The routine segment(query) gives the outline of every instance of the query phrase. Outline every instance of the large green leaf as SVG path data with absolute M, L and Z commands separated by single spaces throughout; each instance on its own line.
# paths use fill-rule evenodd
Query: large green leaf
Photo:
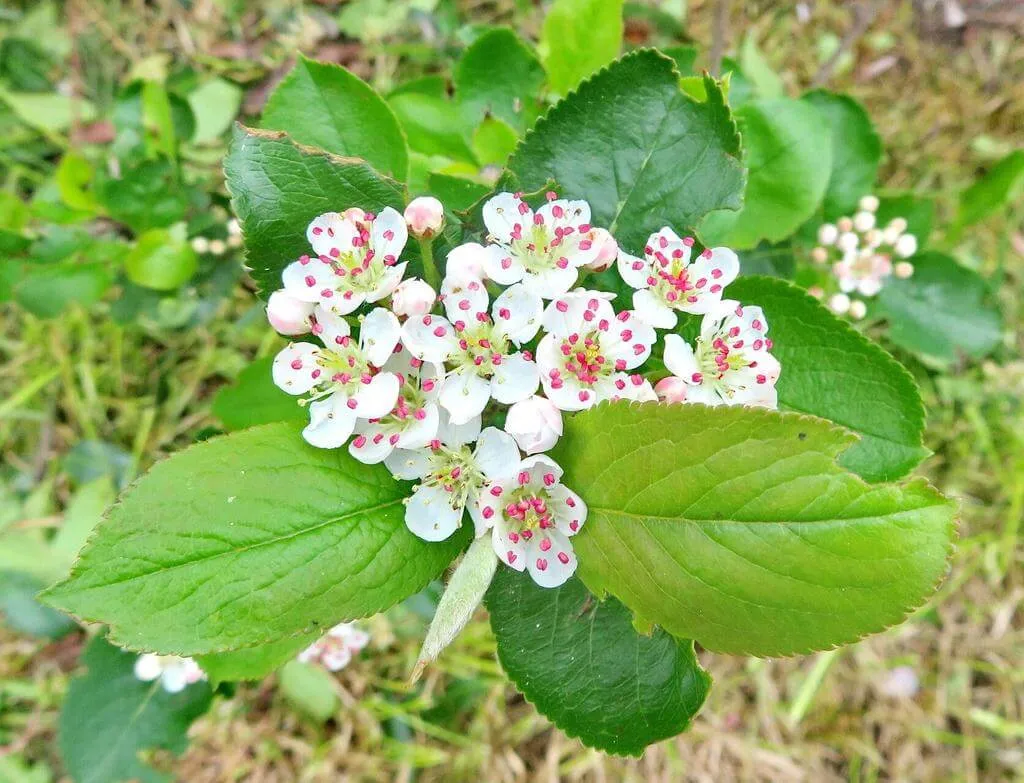
M 197 683 L 176 694 L 165 692 L 158 681 L 144 682 L 134 677 L 133 668 L 136 656 L 110 644 L 98 636 L 86 647 L 82 660 L 88 671 L 72 681 L 61 711 L 58 732 L 58 742 L 65 766 L 76 783 L 117 783 L 130 780 L 151 783 L 170 780 L 170 776 L 156 771 L 139 758 L 140 752 L 161 748 L 179 755 L 187 746 L 187 732 L 191 723 L 208 709 L 212 698 L 211 690 L 206 683 Z
M 244 369 L 233 383 L 219 390 L 213 400 L 212 412 L 229 432 L 249 427 L 281 421 L 305 421 L 308 417 L 308 412 L 297 404 L 294 397 L 284 392 L 273 383 L 272 376 L 273 357 L 266 357 L 254 361 Z
M 542 28 L 539 49 L 552 89 L 564 96 L 583 80 L 618 56 L 622 43 L 624 28 L 622 14 L 623 0 L 556 0 L 549 9 Z
M 505 28 L 497 28 L 481 34 L 465 52 L 456 67 L 454 78 L 457 97 L 467 120 L 474 125 L 489 115 L 497 117 L 522 133 L 537 116 L 537 98 L 545 78 L 544 70 L 536 56 L 512 30 Z
M 892 357 L 800 289 L 782 281 L 759 277 L 741 277 L 727 289 L 728 297 L 763 308 L 774 345 L 772 352 L 781 363 L 782 371 L 777 386 L 780 408 L 830 419 L 861 436 L 859 441 L 842 453 L 839 463 L 870 481 L 892 480 L 905 475 L 928 454 L 922 443 L 925 418 L 921 397 L 910 374 Z
M 113 640 L 131 648 L 190 655 L 254 646 L 374 614 L 417 592 L 448 565 L 464 543 L 464 535 L 434 545 L 417 538 L 405 527 L 403 501 L 408 491 L 381 466 L 362 465 L 343 450 L 319 450 L 304 443 L 295 424 L 278 422 L 200 443 L 158 464 L 128 492 L 97 527 L 68 578 L 45 592 L 46 601 L 84 620 L 109 623 Z
M 711 679 L 698 664 L 691 641 L 676 639 L 661 629 L 646 637 L 634 630 L 630 611 L 614 598 L 598 602 L 576 577 L 557 589 L 539 588 L 528 575 L 500 566 L 486 598 L 502 667 L 526 697 L 568 735 L 577 737 L 589 746 L 617 754 L 640 755 L 648 744 L 683 732 L 706 698 Z
M 854 215 L 861 197 L 872 192 L 883 151 L 882 142 L 863 106 L 851 97 L 822 90 L 815 90 L 804 95 L 802 99 L 816 108 L 826 120 L 831 132 L 831 171 L 822 206 L 824 220 L 833 221 L 844 215 Z
M 284 267 L 309 250 L 306 234 L 308 223 L 316 216 L 328 211 L 341 211 L 354 205 L 376 213 L 386 206 L 404 209 L 404 194 L 398 182 L 377 174 L 364 160 L 341 157 L 296 145 L 283 133 L 254 130 L 236 126 L 232 148 L 225 162 L 227 185 L 232 195 L 232 206 L 242 224 L 249 267 L 264 296 L 281 287 L 281 273 Z
M 889 324 L 888 337 L 893 343 L 926 359 L 944 363 L 954 362 L 963 358 L 981 358 L 993 350 L 1001 341 L 1001 318 L 986 282 L 977 273 L 958 264 L 955 259 L 939 252 L 926 252 L 913 257 L 914 275 L 907 279 L 891 279 L 872 303 L 871 312 L 887 319 Z
M 851 434 L 817 418 L 752 408 L 619 402 L 599 405 L 566 421 L 565 433 L 553 455 L 565 470 L 564 481 L 584 498 L 590 510 L 582 532 L 573 539 L 579 559 L 579 576 L 596 595 L 610 593 L 631 608 L 641 626 L 656 624 L 676 636 L 692 638 L 706 648 L 727 653 L 778 656 L 831 648 L 900 622 L 932 592 L 946 571 L 954 528 L 955 506 L 920 479 L 901 485 L 870 485 L 838 466 L 835 457 L 855 440 Z
M 742 208 L 737 212 L 718 212 L 708 216 L 700 228 L 700 236 L 709 245 L 727 245 L 734 248 L 752 248 L 762 240 L 777 242 L 787 237 L 815 213 L 825 194 L 831 169 L 831 138 L 828 126 L 814 107 L 800 100 L 777 99 L 747 103 L 736 110 L 745 152 L 745 162 L 749 170 Z
M 253 647 L 231 651 L 198 656 L 197 661 L 213 682 L 249 680 L 257 680 L 261 679 L 295 657 L 322 635 L 320 629 L 312 632 Z
M 961 195 L 957 220 L 960 225 L 971 225 L 989 216 L 1013 201 L 1024 188 L 1024 149 L 1017 149 L 999 161 L 982 177 L 965 190 Z
M 408 167 L 408 153 L 406 140 L 394 114 L 388 105 L 370 86 L 339 65 L 319 62 L 300 56 L 293 69 L 278 86 L 268 100 L 262 115 L 262 124 L 264 128 L 285 132 L 298 143 L 317 147 L 334 154 L 363 158 L 380 172 L 404 181 Z
M 708 102 L 698 103 L 679 90 L 679 76 L 672 61 L 654 50 L 642 50 L 628 55 L 581 85 L 577 91 L 555 106 L 523 140 L 509 164 L 512 186 L 527 192 L 539 190 L 552 178 L 569 197 L 586 199 L 592 207 L 594 225 L 610 228 L 625 250 L 640 253 L 649 235 L 666 224 L 681 232 L 696 225 L 710 210 L 739 208 L 743 179 L 736 128 L 715 82 L 707 80 Z

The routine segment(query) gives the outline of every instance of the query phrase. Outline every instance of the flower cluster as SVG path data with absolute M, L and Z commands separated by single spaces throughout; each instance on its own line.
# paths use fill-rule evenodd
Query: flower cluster
M 913 274 L 914 266 L 905 259 L 914 255 L 918 249 L 916 236 L 906 232 L 907 222 L 902 218 L 894 218 L 884 228 L 877 226 L 876 213 L 880 203 L 877 197 L 869 195 L 860 199 L 858 212 L 852 217 L 841 217 L 835 224 L 825 223 L 818 230 L 818 246 L 810 253 L 814 262 L 823 265 L 829 265 L 838 291 L 829 296 L 829 308 L 839 315 L 847 314 L 856 319 L 864 318 L 867 311 L 863 298 L 873 297 L 880 291 L 889 277 L 907 278 Z M 825 295 L 825 289 L 812 290 L 819 298 Z
M 553 192 L 536 211 L 519 194 L 499 193 L 482 207 L 487 236 L 449 251 L 443 280 L 433 270 L 430 240 L 442 230 L 445 210 L 435 198 L 416 198 L 402 215 L 388 207 L 375 214 L 356 208 L 315 217 L 306 233 L 312 252 L 292 262 L 283 272 L 283 287 L 269 297 L 267 312 L 271 325 L 285 336 L 311 335 L 314 341 L 293 342 L 273 360 L 274 383 L 310 407 L 310 420 L 302 435 L 317 448 L 346 448 L 363 463 L 383 463 L 396 478 L 417 482 L 404 512 L 408 529 L 427 541 L 445 540 L 459 528 L 467 510 L 478 537 L 489 531 L 497 558 L 548 588 L 563 584 L 577 568 L 571 540 L 587 520 L 586 502 L 561 482 L 563 469 L 546 454 L 563 434 L 563 416 L 610 399 L 775 406 L 779 364 L 772 355 L 767 322 L 760 308 L 725 298 L 725 289 L 739 274 L 738 256 L 727 248 L 694 249 L 695 242 L 666 227 L 651 235 L 639 256 L 622 251 L 607 230 L 593 226 L 588 202 L 558 198 Z M 615 294 L 586 287 L 584 277 L 613 266 L 633 292 L 631 302 L 615 307 Z M 425 279 L 439 281 L 438 291 L 421 278 L 404 278 L 408 263 L 403 256 L 410 234 L 421 243 Z M 659 345 L 659 330 L 672 330 L 693 315 L 702 317 L 700 333 L 693 344 L 670 332 Z M 647 361 L 657 349 L 670 375 L 659 379 Z
M 206 675 L 193 659 L 174 656 L 163 656 L 150 653 L 139 655 L 134 664 L 134 674 L 137 679 L 147 682 L 151 682 L 159 679 L 163 689 L 169 693 L 177 693 L 183 690 L 188 686 L 206 679 Z
M 367 633 L 352 623 L 341 623 L 331 628 L 326 634 L 304 650 L 298 656 L 298 660 L 303 663 L 318 663 L 330 671 L 337 672 L 347 666 L 351 661 L 369 642 L 370 638 Z

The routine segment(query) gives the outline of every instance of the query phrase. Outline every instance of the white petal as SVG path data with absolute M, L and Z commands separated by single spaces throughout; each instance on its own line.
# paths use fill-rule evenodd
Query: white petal
M 349 324 L 344 318 L 325 308 L 321 305 L 316 305 L 313 312 L 312 333 L 318 337 L 328 348 L 333 348 L 342 343 L 343 338 L 349 336 L 350 332 Z
M 505 432 L 494 427 L 488 427 L 480 433 L 474 453 L 477 465 L 489 480 L 494 481 L 513 474 L 520 461 L 520 454 L 513 438 Z
M 651 235 L 645 247 L 645 254 L 651 261 L 653 265 L 666 266 L 674 260 L 679 260 L 684 267 L 688 264 L 691 254 L 692 240 L 683 240 L 669 227 L 664 227 Z
M 523 278 L 525 271 L 523 264 L 518 258 L 513 255 L 510 249 L 502 245 L 494 244 L 487 246 L 484 267 L 488 278 L 502 285 L 509 285 L 519 282 Z
M 575 333 L 580 333 L 599 328 L 602 322 L 607 322 L 613 329 L 615 316 L 613 307 L 602 292 L 578 289 L 556 298 L 545 310 L 542 322 L 543 327 L 552 334 L 563 338 Z
M 388 261 L 397 261 L 407 241 L 407 227 L 404 217 L 392 207 L 384 207 L 372 222 L 371 231 L 371 245 L 375 254 L 375 260 Z
M 486 313 L 489 299 L 486 288 L 481 280 L 453 277 L 446 277 L 441 286 L 441 296 L 448 319 L 453 322 L 460 321 L 470 323 L 475 321 L 477 313 Z
M 451 536 L 461 523 L 463 508 L 451 508 L 450 495 L 438 486 L 420 486 L 410 497 L 406 506 L 405 521 L 409 530 L 419 537 L 427 541 L 441 541 Z
M 576 570 L 577 562 L 571 542 L 557 530 L 551 529 L 545 531 L 538 531 L 531 539 L 526 548 L 527 567 L 532 578 L 539 586 L 547 588 L 558 587 L 568 580 Z
M 410 318 L 402 325 L 402 341 L 414 357 L 427 361 L 439 363 L 445 361 L 456 347 L 457 343 L 451 323 L 444 316 L 428 315 Z
M 536 391 L 539 383 L 539 369 L 535 363 L 524 358 L 522 352 L 502 357 L 501 364 L 496 367 L 490 385 L 490 395 L 499 402 L 509 405 L 528 398 Z
M 406 480 L 412 480 L 421 478 L 430 472 L 432 452 L 428 449 L 407 450 L 403 449 L 395 449 L 383 462 L 395 478 Z
M 355 410 L 348 405 L 349 399 L 337 392 L 324 399 L 312 402 L 309 406 L 310 412 L 310 422 L 302 432 L 304 439 L 315 447 L 328 449 L 342 447 L 352 433 L 358 416 Z
M 632 311 L 624 311 L 617 316 L 606 337 L 602 341 L 602 346 L 613 361 L 624 363 L 625 369 L 633 369 L 647 360 L 657 336 L 652 326 L 642 320 Z
M 395 266 L 387 267 L 381 280 L 377 287 L 364 295 L 367 302 L 376 302 L 393 293 L 401 281 L 408 263 L 404 262 Z
M 646 323 L 653 327 L 663 329 L 674 329 L 678 321 L 678 317 L 675 312 L 655 296 L 650 290 L 644 289 L 635 292 L 633 298 L 633 307 L 639 317 Z
M 152 681 L 158 678 L 163 670 L 163 666 L 159 656 L 147 653 L 139 656 L 134 663 L 133 671 L 136 678 L 143 681 Z
M 349 252 L 353 248 L 352 239 L 358 236 L 358 227 L 338 212 L 329 212 L 320 215 L 313 220 L 307 228 L 307 238 L 316 255 L 331 257 L 336 255 L 340 252 Z
M 392 355 L 401 338 L 401 328 L 397 316 L 389 310 L 379 307 L 371 311 L 362 321 L 360 328 L 360 346 L 369 361 L 376 366 L 382 366 Z
M 543 313 L 543 302 L 539 295 L 530 291 L 522 284 L 515 284 L 506 289 L 495 301 L 492 310 L 495 323 L 501 327 L 512 341 L 520 345 L 533 339 L 540 327 Z
M 321 301 L 323 290 L 333 291 L 339 279 L 330 264 L 325 263 L 315 257 L 303 257 L 303 260 L 295 261 L 288 265 L 282 272 L 282 280 L 285 291 L 291 296 L 302 301 L 311 302 Z
M 418 418 L 414 416 L 412 420 L 399 435 L 397 446 L 404 449 L 415 449 L 425 447 L 433 440 L 438 437 L 439 422 L 440 416 L 438 406 L 433 403 L 426 403 L 423 407 L 423 418 Z
M 485 203 L 482 210 L 482 216 L 486 227 L 490 235 L 503 244 L 509 244 L 512 240 L 512 233 L 516 224 L 524 228 L 533 224 L 533 212 L 528 207 L 520 211 L 526 205 L 511 193 L 504 192 L 498 194 Z
M 484 278 L 486 256 L 488 251 L 478 243 L 470 242 L 455 247 L 448 253 L 445 268 L 445 277 L 463 281 Z
M 397 401 L 400 387 L 397 376 L 391 373 L 382 372 L 372 377 L 368 384 L 361 384 L 359 390 L 355 396 L 356 406 L 354 410 L 358 417 L 366 419 L 373 419 L 385 416 L 394 408 Z
M 688 383 L 697 383 L 693 379 L 694 374 L 699 374 L 699 369 L 692 346 L 680 336 L 675 334 L 667 334 L 664 338 L 664 362 L 666 367 L 673 375 L 682 379 Z
M 635 257 L 620 249 L 617 262 L 618 271 L 623 280 L 631 287 L 637 289 L 644 289 L 648 287 L 647 279 L 650 275 L 651 266 L 649 260 Z
M 509 538 L 504 523 L 493 526 L 492 537 L 492 544 L 499 559 L 508 566 L 520 572 L 524 571 L 526 567 L 526 545 L 522 538 L 517 536 L 517 541 L 514 542 Z
M 451 422 L 457 425 L 466 423 L 481 413 L 491 397 L 491 384 L 470 369 L 463 369 L 449 374 L 442 383 L 439 402 L 448 411 Z
M 300 342 L 289 344 L 277 354 L 272 364 L 272 375 L 275 385 L 292 395 L 301 395 L 306 393 L 318 384 L 319 373 L 314 376 L 320 368 L 316 361 L 320 350 L 313 343 Z
M 739 271 L 739 262 L 735 253 L 727 248 L 713 248 L 707 255 L 703 254 L 691 264 L 687 271 L 689 281 L 695 286 L 679 303 L 679 309 L 693 313 L 706 313 L 712 304 L 723 297 L 724 287 L 734 281 Z
M 571 265 L 563 269 L 557 266 L 539 273 L 527 273 L 523 275 L 523 282 L 530 291 L 545 299 L 552 299 L 565 293 L 575 284 L 578 277 L 578 269 Z
M 527 473 L 529 477 L 527 482 L 530 487 L 536 489 L 546 488 L 550 490 L 560 479 L 563 474 L 563 470 L 556 462 L 546 455 L 539 454 L 523 459 L 517 469 L 517 473 Z
M 587 409 L 598 401 L 597 395 L 591 390 L 585 390 L 573 377 L 565 375 L 561 377 L 562 384 L 556 387 L 548 375 L 542 373 L 541 378 L 546 397 L 559 409 L 565 411 L 577 411 Z M 586 391 L 584 397 L 579 396 Z
M 451 419 L 446 409 L 439 409 L 440 417 L 438 431 L 438 439 L 444 444 L 451 447 L 455 447 L 471 443 L 477 439 L 481 430 L 481 416 L 476 416 L 461 424 L 455 424 Z
M 466 507 L 474 526 L 474 538 L 478 538 L 484 534 L 491 526 L 491 518 L 485 517 L 480 504 L 481 499 L 478 493 L 472 493 Z
M 188 685 L 187 674 L 185 668 L 179 665 L 175 665 L 169 667 L 164 670 L 161 676 L 161 684 L 164 690 L 169 693 L 179 693 Z
M 395 449 L 395 445 L 391 441 L 391 434 L 378 424 L 366 424 L 360 420 L 355 429 L 356 435 L 349 444 L 349 453 L 358 460 L 366 464 L 377 464 L 388 458 Z
M 587 505 L 578 494 L 561 484 L 557 484 L 549 490 L 549 495 L 554 502 L 553 511 L 554 518 L 557 529 L 566 536 L 575 535 L 586 521 L 588 510 Z

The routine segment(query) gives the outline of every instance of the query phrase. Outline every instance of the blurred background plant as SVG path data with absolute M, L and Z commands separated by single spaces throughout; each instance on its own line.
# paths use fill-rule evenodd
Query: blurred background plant
M 0 780 L 55 781 L 76 764 L 59 756 L 56 737 L 59 712 L 87 638 L 72 622 L 34 602 L 33 593 L 63 572 L 114 495 L 154 461 L 200 437 L 245 425 L 279 400 L 239 397 L 233 379 L 261 374 L 278 346 L 243 270 L 220 167 L 233 120 L 255 125 L 268 96 L 301 53 L 342 65 L 384 94 L 409 143 L 409 185 L 467 207 L 488 189 L 519 138 L 550 102 L 625 48 L 656 45 L 675 57 L 686 82 L 703 67 L 728 75 L 733 106 L 776 100 L 819 87 L 850 94 L 865 105 L 883 144 L 877 184 L 933 206 L 929 247 L 988 279 L 975 300 L 995 295 L 1001 315 L 980 352 L 888 332 L 894 304 L 862 325 L 906 363 L 922 386 L 930 414 L 927 444 L 934 453 L 920 471 L 962 503 L 961 539 L 949 581 L 910 623 L 844 650 L 780 661 L 701 656 L 719 684 L 690 732 L 626 761 L 588 750 L 551 727 L 500 675 L 488 625 L 475 622 L 413 691 L 405 683 L 438 595 L 431 589 L 367 624 L 371 644 L 337 675 L 291 663 L 276 677 L 230 689 L 190 728 L 191 747 L 164 741 L 145 761 L 188 781 L 381 779 L 430 780 L 750 780 L 1011 780 L 1024 763 L 1024 571 L 1020 524 L 1024 509 L 1024 363 L 1020 360 L 1024 154 L 1024 12 L 1016 2 L 933 0 L 913 2 L 626 2 L 620 26 L 579 21 L 619 4 L 566 0 L 426 0 L 121 2 L 77 0 L 7 5 L 0 12 L 0 320 Z M 475 100 L 462 52 L 489 53 L 487 36 L 511 36 L 504 24 L 539 50 L 495 67 L 495 80 L 509 86 L 511 112 L 492 112 Z M 793 276 L 801 253 L 769 232 L 744 261 L 764 272 Z M 131 669 L 98 641 L 90 658 L 113 678 Z M 972 318 L 935 312 L 937 334 L 977 330 Z M 88 696 L 88 675 L 75 680 L 79 701 Z

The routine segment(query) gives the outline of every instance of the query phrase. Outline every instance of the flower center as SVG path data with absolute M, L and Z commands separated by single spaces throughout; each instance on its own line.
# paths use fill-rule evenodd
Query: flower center
M 509 341 L 503 330 L 496 328 L 485 315 L 481 313 L 482 319 L 468 325 L 462 321 L 457 321 L 453 324 L 458 340 L 458 349 L 450 359 L 459 366 L 472 368 L 480 377 L 489 378 L 501 364 L 509 349 Z
M 702 290 L 706 288 L 712 293 L 719 293 L 723 287 L 716 281 L 724 274 L 718 269 L 711 270 L 710 279 L 706 276 L 693 279 L 689 269 L 683 262 L 681 250 L 675 250 L 670 257 L 659 251 L 653 254 L 657 261 L 646 281 L 653 293 L 664 303 L 671 307 L 696 303 Z M 705 250 L 704 257 L 710 257 L 710 251 Z
M 317 366 L 312 372 L 312 376 L 317 383 L 316 389 L 305 402 L 311 402 L 339 391 L 344 392 L 350 399 L 358 392 L 361 385 L 370 383 L 375 373 L 354 341 L 348 336 L 339 336 L 334 339 L 334 346 L 317 352 L 315 361 Z
M 449 495 L 452 508 L 461 508 L 465 506 L 472 491 L 480 489 L 485 482 L 485 476 L 477 466 L 474 458 L 468 446 L 462 446 L 454 448 L 441 445 L 439 441 L 433 441 L 433 451 L 430 457 L 431 470 L 421 483 L 426 486 L 439 486 Z

